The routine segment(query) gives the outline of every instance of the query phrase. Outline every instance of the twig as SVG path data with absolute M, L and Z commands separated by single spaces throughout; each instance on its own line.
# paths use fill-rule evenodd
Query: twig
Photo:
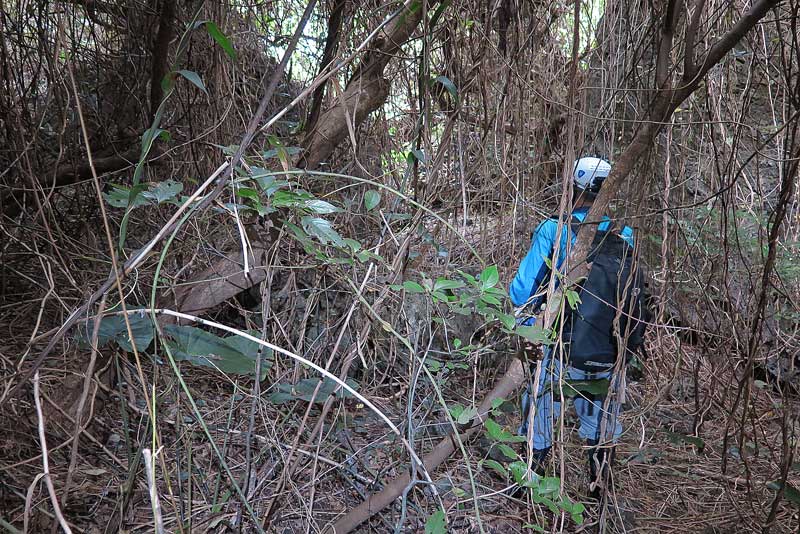
M 156 534 L 164 534 L 164 529 L 163 522 L 157 488 L 155 477 L 155 467 L 152 454 L 150 449 L 146 448 L 142 450 L 145 467 L 145 471 L 149 488 L 149 492 L 154 518 L 154 527 Z
M 45 482 L 47 487 L 57 520 L 66 534 L 72 534 L 72 530 L 67 523 L 61 511 L 50 475 L 48 454 L 45 435 L 44 418 L 42 411 L 39 390 L 39 374 L 37 370 L 34 375 L 33 381 L 34 393 L 34 398 L 38 421 L 38 430 L 42 455 Z

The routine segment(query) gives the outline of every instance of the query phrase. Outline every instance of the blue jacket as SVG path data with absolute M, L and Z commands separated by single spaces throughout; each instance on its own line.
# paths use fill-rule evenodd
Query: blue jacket
M 528 253 L 522 261 L 509 289 L 510 298 L 515 306 L 521 306 L 545 284 L 549 281 L 550 271 L 544 259 L 551 258 L 554 251 L 558 226 L 558 219 L 548 218 L 539 224 L 533 235 L 531 247 Z M 562 231 L 558 260 L 555 267 L 560 268 L 565 258 L 567 246 L 567 235 L 571 236 L 571 242 L 574 246 L 576 236 L 572 234 L 569 225 L 565 225 Z M 633 230 L 626 225 L 620 235 L 633 247 Z M 576 219 L 583 221 L 589 209 L 584 207 L 574 210 L 572 214 Z M 611 221 L 604 216 L 604 222 L 600 223 L 599 230 L 607 230 Z M 534 309 L 541 303 L 542 299 L 540 298 L 532 302 Z

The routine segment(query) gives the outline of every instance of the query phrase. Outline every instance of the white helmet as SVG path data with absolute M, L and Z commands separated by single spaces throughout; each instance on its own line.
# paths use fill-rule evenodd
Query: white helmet
M 611 170 L 611 164 L 604 160 L 596 157 L 583 157 L 576 161 L 573 176 L 575 185 L 588 193 L 594 194 L 598 193 L 603 182 L 608 176 Z

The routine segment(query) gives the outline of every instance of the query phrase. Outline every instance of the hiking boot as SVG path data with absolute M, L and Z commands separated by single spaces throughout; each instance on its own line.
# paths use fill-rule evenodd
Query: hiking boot
M 590 482 L 589 486 L 590 492 L 590 497 L 595 500 L 600 501 L 603 496 L 613 491 L 613 481 L 611 470 L 615 455 L 615 445 L 598 447 L 598 440 L 587 440 L 587 445 L 590 447 L 587 452 Z

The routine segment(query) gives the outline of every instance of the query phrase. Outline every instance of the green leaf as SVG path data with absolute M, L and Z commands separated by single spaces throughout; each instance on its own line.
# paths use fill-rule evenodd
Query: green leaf
M 496 460 L 489 459 L 481 460 L 480 465 L 487 467 L 493 470 L 499 475 L 503 478 L 508 478 L 509 474 L 505 467 Z
M 444 510 L 440 509 L 430 515 L 426 521 L 424 530 L 425 534 L 446 534 L 446 518 Z
M 103 196 L 109 205 L 116 208 L 128 208 L 129 202 L 132 195 L 133 197 L 133 202 L 129 209 L 132 209 L 141 206 L 150 204 L 150 201 L 139 194 L 146 189 L 146 184 L 140 184 L 131 189 L 120 186 L 112 186 L 112 189 L 107 193 L 103 193 Z
M 206 30 L 209 35 L 225 52 L 231 59 L 236 60 L 236 53 L 229 39 L 225 36 L 217 25 L 212 21 L 206 21 L 205 26 Z
M 423 287 L 419 283 L 409 280 L 403 282 L 403 287 L 407 292 L 412 293 L 424 293 L 425 291 Z
M 457 104 L 459 100 L 457 87 L 455 85 L 449 78 L 443 75 L 439 75 L 434 79 L 434 83 L 438 83 L 442 85 L 449 92 L 452 97 L 454 102 Z
M 364 205 L 366 210 L 370 211 L 377 207 L 380 203 L 381 199 L 381 195 L 378 191 L 374 190 L 369 190 L 364 193 Z
M 125 318 L 121 315 L 113 315 L 102 318 L 98 332 L 98 346 L 103 346 L 110 342 L 114 342 L 122 349 L 128 352 L 133 352 L 133 347 L 127 329 Z M 151 319 L 146 310 L 140 310 L 139 313 L 129 313 L 128 317 L 134 342 L 138 351 L 145 351 L 154 338 L 154 329 Z M 76 337 L 80 343 L 88 346 L 91 341 L 91 335 L 93 327 L 93 320 L 87 323 L 83 322 Z
M 482 289 L 488 289 L 493 287 L 497 284 L 499 280 L 499 275 L 497 265 L 493 265 L 488 267 L 481 273 L 480 277 L 481 285 Z
M 451 416 L 454 420 L 458 420 L 458 419 L 465 409 L 465 407 L 459 403 L 454 404 L 450 406 L 449 405 L 448 410 Z M 437 364 L 436 368 L 437 372 L 441 367 L 441 362 L 434 360 L 429 360 L 425 363 L 429 363 L 428 367 L 432 369 L 430 362 L 434 362 Z
M 208 92 L 202 80 L 198 74 L 193 71 L 185 70 L 179 70 L 178 73 L 201 90 L 208 96 Z
M 515 450 L 509 446 L 503 443 L 499 443 L 494 446 L 508 459 L 514 460 L 518 458 L 518 456 Z
M 471 422 L 473 418 L 477 415 L 477 409 L 474 407 L 465 408 L 457 417 L 456 422 L 460 425 L 465 425 Z
M 767 487 L 778 492 L 782 487 L 784 492 L 783 494 L 784 498 L 796 506 L 800 506 L 800 491 L 789 483 L 782 485 L 780 481 L 776 480 L 777 481 L 771 481 L 767 483 Z
M 575 396 L 575 393 L 580 393 L 602 397 L 607 396 L 610 383 L 608 379 L 586 380 L 568 380 L 563 381 L 567 389 L 564 392 L 565 396 L 571 397 Z
M 490 295 L 481 295 L 481 300 L 488 304 L 490 304 L 496 306 L 501 306 L 501 302 L 495 297 Z
M 525 436 L 519 436 L 512 434 L 507 430 L 502 427 L 492 419 L 488 418 L 484 423 L 488 436 L 496 441 L 509 443 L 522 442 L 526 440 Z
M 173 200 L 182 192 L 184 187 L 183 184 L 174 180 L 169 179 L 162 182 L 151 184 L 149 190 L 142 193 L 143 197 L 149 200 L 152 200 L 159 204 Z
M 304 230 L 310 235 L 317 238 L 323 244 L 333 243 L 338 246 L 344 246 L 344 242 L 341 237 L 332 227 L 330 222 L 324 219 L 310 216 L 305 216 L 300 220 Z
M 291 146 L 284 146 L 280 145 L 280 146 L 270 149 L 262 153 L 262 159 L 269 159 L 273 158 L 284 159 L 290 156 L 296 155 L 304 151 L 301 147 Z
M 256 357 L 261 352 L 262 363 L 260 380 L 264 379 L 272 361 L 272 350 L 264 347 L 254 341 L 235 335 L 224 338 L 195 327 L 180 325 L 166 325 L 164 330 L 169 339 L 165 340 L 172 352 L 174 359 L 178 361 L 185 360 L 195 365 L 213 368 L 227 374 L 254 376 Z
M 519 460 L 512 462 L 508 465 L 508 468 L 511 472 L 514 480 L 517 484 L 521 485 L 525 485 L 528 472 L 528 466 L 526 462 Z M 533 472 L 534 477 L 537 476 Z
M 319 199 L 307 200 L 304 207 L 315 213 L 322 214 L 328 214 L 337 212 L 342 211 L 330 203 Z
M 528 326 L 524 325 L 520 325 L 516 327 L 515 332 L 527 340 L 537 344 L 550 344 L 550 339 L 549 332 L 547 332 L 539 325 Z
M 240 188 L 236 190 L 236 195 L 241 197 L 250 199 L 256 201 L 260 201 L 260 197 L 257 191 L 253 189 L 249 188 Z
M 557 477 L 544 477 L 539 480 L 537 489 L 539 493 L 543 495 L 550 494 L 554 494 L 560 492 L 560 479 Z
M 442 278 L 437 278 L 436 282 L 435 282 L 433 287 L 434 291 L 439 290 L 450 290 L 459 288 L 464 287 L 464 282 L 457 280 L 453 280 Z
M 565 294 L 570 308 L 574 310 L 577 309 L 577 305 L 581 303 L 580 295 L 577 291 L 570 289 L 566 289 Z
M 513 330 L 516 321 L 514 316 L 509 314 L 502 313 L 498 315 L 498 320 L 502 323 L 503 327 L 510 331 Z
M 288 402 L 301 400 L 309 403 L 313 397 L 315 404 L 323 404 L 336 390 L 335 397 L 340 399 L 353 397 L 352 393 L 342 388 L 336 391 L 340 384 L 327 377 L 323 379 L 321 384 L 319 378 L 310 378 L 302 379 L 296 384 L 282 383 L 278 383 L 268 399 L 274 404 L 282 404 Z M 350 379 L 345 382 L 352 388 L 358 390 L 358 383 Z M 315 398 L 314 392 L 319 384 L 319 389 Z

